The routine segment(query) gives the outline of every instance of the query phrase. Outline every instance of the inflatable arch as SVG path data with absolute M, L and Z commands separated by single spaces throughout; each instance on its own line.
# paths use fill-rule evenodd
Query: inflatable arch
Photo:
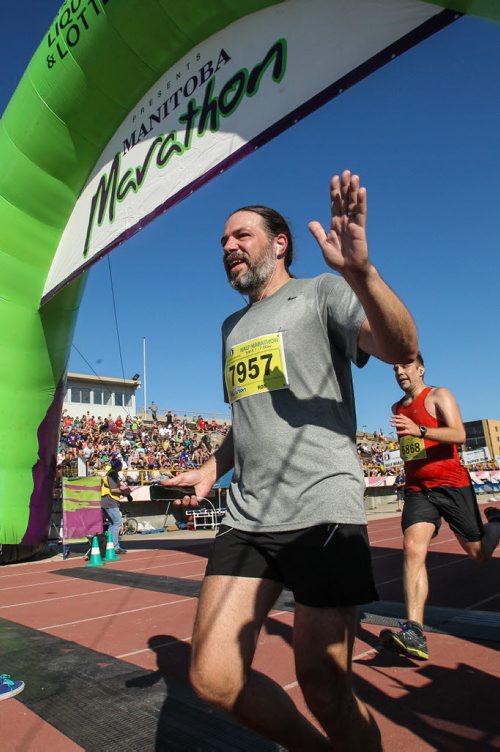
M 427 3 L 412 0 L 228 0 L 65 0 L 31 61 L 0 122 L 0 345 L 3 385 L 0 401 L 0 545 L 34 547 L 46 539 L 50 517 L 55 458 L 67 360 L 87 267 L 156 216 L 228 166 L 373 70 L 466 12 L 500 21 L 499 5 L 488 0 L 460 0 Z

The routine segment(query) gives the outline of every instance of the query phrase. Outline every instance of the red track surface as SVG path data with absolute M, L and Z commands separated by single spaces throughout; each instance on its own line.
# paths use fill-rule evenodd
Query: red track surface
M 431 661 L 421 664 L 375 650 L 380 626 L 361 624 L 355 645 L 354 666 L 357 693 L 369 704 L 380 725 L 386 750 L 448 750 L 452 751 L 500 749 L 497 700 L 500 663 L 495 643 L 481 643 L 436 633 L 428 634 Z M 63 568 L 82 567 L 81 558 L 2 567 L 0 571 L 0 617 L 72 641 L 143 668 L 147 672 L 157 672 L 160 655 L 163 669 L 185 681 L 196 598 L 71 578 L 53 572 Z M 489 565 L 480 565 L 467 559 L 446 524 L 432 544 L 428 562 L 431 587 L 429 605 L 500 612 L 499 553 Z M 3 752 L 71 752 L 80 748 L 24 707 L 22 695 L 0 703 L 1 744 Z M 202 580 L 208 543 L 175 550 L 165 538 L 148 542 L 149 549 L 134 550 L 130 543 L 129 554 L 119 562 L 106 564 L 107 569 Z M 292 612 L 272 611 L 260 638 L 256 658 L 256 667 L 273 676 L 307 714 L 295 677 L 291 647 Z M 381 600 L 402 602 L 401 567 L 402 559 L 399 517 L 370 522 L 369 528 L 376 577 Z M 155 653 L 147 644 L 154 635 L 160 651 Z M 23 746 L 22 738 L 30 738 L 30 747 Z

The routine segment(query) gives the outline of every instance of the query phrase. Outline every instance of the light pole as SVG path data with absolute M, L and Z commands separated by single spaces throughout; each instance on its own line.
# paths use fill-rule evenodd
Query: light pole
M 146 359 L 146 337 L 143 337 L 143 369 L 144 395 L 143 418 L 146 419 L 147 409 L 147 382 Z

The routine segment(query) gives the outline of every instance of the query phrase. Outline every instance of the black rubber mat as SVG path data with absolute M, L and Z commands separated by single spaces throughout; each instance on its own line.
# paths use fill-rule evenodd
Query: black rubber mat
M 140 589 L 179 595 L 198 597 L 201 586 L 201 581 L 167 576 L 153 575 L 103 567 L 85 567 L 80 567 L 56 570 L 52 570 L 52 574 L 105 583 L 124 586 L 136 589 Z
M 470 639 L 500 642 L 500 614 L 493 612 L 427 606 L 425 613 L 425 630 L 431 632 L 437 632 Z M 55 574 L 142 589 L 190 597 L 198 597 L 202 582 L 189 579 L 130 572 L 124 570 L 114 569 L 77 567 L 79 568 L 56 570 Z M 402 602 L 377 601 L 360 607 L 360 622 L 376 624 L 388 627 L 398 627 L 399 623 L 405 619 L 405 608 Z M 294 611 L 294 599 L 292 594 L 285 590 L 278 599 L 274 608 L 283 611 Z
M 201 586 L 201 581 L 167 576 L 145 574 L 116 569 L 107 569 L 103 567 L 77 567 L 69 569 L 52 570 L 54 574 L 110 584 L 120 585 L 128 587 L 178 595 L 198 597 Z M 275 609 L 292 611 L 294 607 L 294 600 L 291 593 L 284 591 L 280 596 L 275 605 Z
M 494 612 L 430 606 L 426 606 L 425 613 L 425 632 L 435 632 L 473 640 L 500 642 L 500 613 Z M 381 601 L 362 606 L 361 617 L 362 622 L 398 628 L 401 621 L 406 619 L 404 603 Z
M 2 647 L 2 670 L 25 681 L 26 689 L 17 699 L 88 752 L 121 752 L 125 749 L 135 752 L 139 750 L 162 752 L 241 752 L 245 751 L 276 752 L 280 746 L 264 740 L 237 724 L 227 716 L 203 704 L 187 686 L 159 671 L 144 675 L 144 671 L 125 662 L 59 638 L 0 618 L 0 643 Z M 22 728 L 2 730 L 2 749 L 9 749 L 10 739 L 16 744 L 16 749 L 34 750 L 33 741 Z

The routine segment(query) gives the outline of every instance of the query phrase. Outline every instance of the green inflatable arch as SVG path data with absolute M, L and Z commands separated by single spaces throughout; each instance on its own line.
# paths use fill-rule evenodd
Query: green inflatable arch
M 275 6 L 285 15 L 295 2 L 269 0 L 66 0 L 25 72 L 0 123 L 0 288 L 0 349 L 4 384 L 0 400 L 2 423 L 0 438 L 0 545 L 35 547 L 46 539 L 50 518 L 55 459 L 67 361 L 78 307 L 85 283 L 84 266 L 54 287 L 54 295 L 43 295 L 57 248 L 80 195 L 108 143 L 135 106 L 161 76 L 198 45 L 242 19 Z M 499 21 L 500 10 L 495 0 L 434 3 L 434 5 Z M 262 72 L 239 70 L 227 85 L 225 105 L 232 112 L 240 80 L 246 82 L 245 96 L 255 96 Z M 272 80 L 278 85 L 284 58 L 273 58 Z M 310 102 L 309 111 L 342 90 L 338 87 Z M 259 135 L 261 143 L 275 134 L 265 125 Z M 126 233 L 101 247 L 104 253 L 126 237 Z M 276 132 L 293 123 L 293 115 L 279 124 Z M 370 71 L 359 68 L 351 83 Z M 104 201 L 102 215 L 111 210 Z M 251 150 L 241 150 L 233 161 Z M 417 38 L 408 40 L 406 47 L 417 42 Z M 200 180 L 185 188 L 192 191 Z M 391 0 L 393 6 L 409 4 Z M 129 185 L 122 193 L 137 190 Z M 168 207 L 168 201 L 163 201 L 161 211 Z

